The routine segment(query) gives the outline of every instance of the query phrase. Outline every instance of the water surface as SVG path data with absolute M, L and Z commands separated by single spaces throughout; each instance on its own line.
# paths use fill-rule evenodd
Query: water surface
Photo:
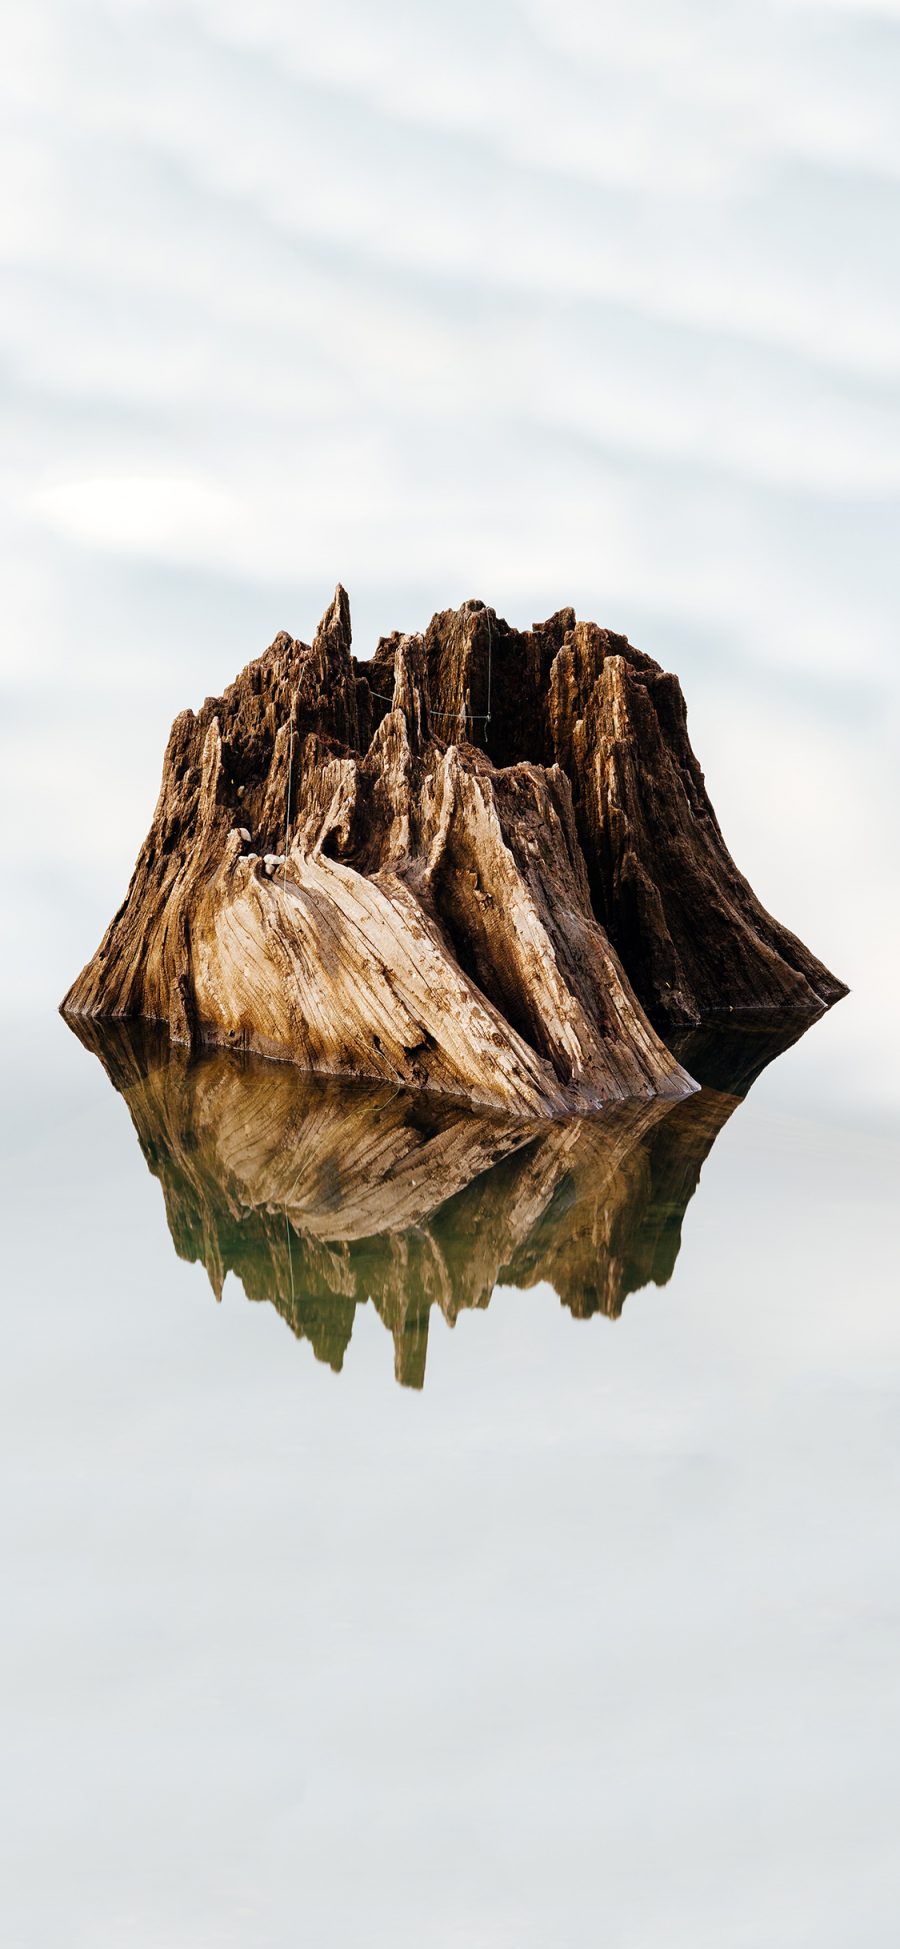
M 5 1606 L 2 1614 L 5 1939 L 17 1945 L 232 1946 L 581 1945 L 888 1945 L 898 1916 L 898 1467 L 900 1328 L 893 1270 L 897 1143 L 888 1132 L 804 1109 L 803 1063 L 828 1057 L 831 1017 L 775 1059 L 781 1036 L 708 1037 L 682 1053 L 705 1088 L 683 1104 L 621 1106 L 607 1118 L 521 1130 L 441 1104 L 312 1082 L 278 1066 L 211 1055 L 192 1062 L 151 1038 L 118 1030 L 87 1051 L 56 1021 L 12 1046 L 3 1170 L 9 1202 L 3 1380 Z

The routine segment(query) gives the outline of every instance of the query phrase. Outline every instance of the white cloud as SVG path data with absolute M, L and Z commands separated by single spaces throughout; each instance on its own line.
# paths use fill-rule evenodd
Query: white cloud
M 180 478 L 114 476 L 62 483 L 42 489 L 34 499 L 35 512 L 63 532 L 95 548 L 176 559 L 203 557 L 211 546 L 226 551 L 240 513 L 228 496 L 209 483 Z
M 897 207 L 884 208 L 883 247 L 857 250 L 853 209 L 835 226 L 841 195 L 835 172 L 882 171 L 900 201 L 900 138 L 893 109 L 892 64 L 823 33 L 819 24 L 776 7 L 759 16 L 703 7 L 567 10 L 539 15 L 544 47 L 523 13 L 501 7 L 449 17 L 437 9 L 293 9 L 280 5 L 253 12 L 219 1 L 190 9 L 83 8 L 77 34 L 63 15 L 41 126 L 21 133 L 9 159 L 25 180 L 17 231 L 24 249 L 32 196 L 37 234 L 49 232 L 55 263 L 108 271 L 112 246 L 118 276 L 190 288 L 212 254 L 271 232 L 271 256 L 292 245 L 442 283 L 456 309 L 497 291 L 559 306 L 564 294 L 632 304 L 657 317 L 783 347 L 849 371 L 897 373 L 898 270 L 890 249 Z M 59 160 L 56 181 L 46 182 L 48 153 Z
M 719 10 L 700 0 L 642 0 L 635 9 L 500 0 L 454 7 L 193 0 L 193 4 L 34 0 L 13 6 L 6 30 L 0 165 L 15 189 L 0 215 L 0 368 L 7 376 L 0 510 L 8 535 L 6 683 L 28 689 L 21 646 L 36 652 L 34 685 L 109 687 L 126 719 L 136 694 L 165 696 L 161 717 L 223 682 L 284 623 L 307 635 L 338 576 L 376 627 L 421 624 L 432 608 L 477 591 L 520 622 L 568 600 L 691 668 L 756 669 L 782 709 L 799 684 L 837 710 L 859 691 L 896 695 L 895 521 L 900 479 L 900 137 L 893 108 L 900 44 L 888 18 L 789 4 Z M 151 621 L 120 628 L 111 597 L 82 628 L 79 594 L 108 581 L 129 602 L 166 585 L 164 637 L 154 649 Z M 189 585 L 209 605 L 196 654 L 176 606 Z M 231 626 L 239 582 L 253 638 L 240 643 Z M 60 818 L 64 766 L 48 783 Z M 227 629 L 227 665 L 214 652 Z

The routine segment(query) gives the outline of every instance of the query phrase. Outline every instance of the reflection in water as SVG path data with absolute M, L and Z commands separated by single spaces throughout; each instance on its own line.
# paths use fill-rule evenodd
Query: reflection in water
M 416 1388 L 423 1385 L 430 1309 L 436 1304 L 451 1325 L 462 1308 L 486 1307 L 497 1284 L 526 1288 L 546 1280 L 576 1317 L 618 1316 L 628 1294 L 649 1283 L 666 1284 L 679 1252 L 683 1216 L 716 1136 L 760 1071 L 804 1030 L 806 1018 L 788 1025 L 701 1030 L 680 1038 L 675 1052 L 704 1087 L 689 1099 L 623 1103 L 596 1117 L 530 1125 L 476 1114 L 444 1100 L 312 1078 L 288 1066 L 211 1050 L 195 1055 L 172 1048 L 165 1035 L 144 1024 L 77 1024 L 128 1105 L 144 1156 L 162 1186 L 171 1238 L 181 1259 L 203 1263 L 218 1298 L 228 1271 L 236 1273 L 249 1300 L 269 1300 L 319 1359 L 340 1370 L 358 1306 L 371 1301 L 394 1338 L 396 1378 Z

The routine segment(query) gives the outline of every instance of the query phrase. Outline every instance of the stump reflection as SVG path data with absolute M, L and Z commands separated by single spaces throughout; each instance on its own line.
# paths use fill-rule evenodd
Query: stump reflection
M 694 1097 L 619 1103 L 598 1116 L 530 1124 L 476 1114 L 445 1099 L 314 1078 L 290 1066 L 213 1050 L 191 1055 L 145 1024 L 72 1023 L 127 1103 L 147 1165 L 162 1186 L 170 1234 L 179 1258 L 203 1264 L 218 1298 L 228 1271 L 237 1275 L 249 1300 L 268 1300 L 320 1360 L 340 1371 L 360 1304 L 372 1303 L 394 1339 L 396 1380 L 408 1386 L 423 1386 L 430 1312 L 437 1305 L 450 1325 L 464 1308 L 487 1307 L 498 1284 L 525 1289 L 546 1281 L 575 1317 L 618 1316 L 628 1295 L 649 1283 L 666 1284 L 678 1258 L 684 1214 L 715 1138 L 763 1068 L 808 1025 L 796 1015 L 790 1023 L 694 1031 L 674 1051 L 704 1086 Z

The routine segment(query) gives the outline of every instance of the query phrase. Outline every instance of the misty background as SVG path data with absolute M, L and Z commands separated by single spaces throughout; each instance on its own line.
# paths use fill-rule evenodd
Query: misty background
M 6 0 L 0 70 L 0 547 L 2 551 L 0 982 L 4 1306 L 0 1310 L 0 1938 L 28 1949 L 595 1949 L 892 1949 L 898 1939 L 900 1335 L 896 1280 L 898 855 L 900 363 L 900 2 L 456 0 L 454 5 L 302 0 Z M 631 1295 L 621 1320 L 571 1318 L 549 1286 L 500 1290 L 449 1328 L 433 1308 L 424 1393 L 394 1386 L 390 1336 L 366 1304 L 338 1375 L 230 1277 L 217 1307 L 201 1265 L 184 1261 L 125 1104 L 54 1010 L 119 904 L 152 814 L 171 719 L 223 686 L 284 627 L 308 641 L 340 578 L 350 592 L 357 654 L 471 595 L 523 626 L 570 602 L 679 672 L 696 749 L 729 846 L 760 896 L 853 990 L 760 1078 L 707 1157 L 670 1283 Z
M 356 654 L 369 655 L 381 631 L 422 628 L 433 611 L 477 594 L 522 626 L 566 603 L 636 642 L 682 677 L 694 742 L 730 847 L 762 899 L 853 987 L 853 997 L 796 1053 L 813 1095 L 882 1120 L 895 1102 L 899 1063 L 884 1047 L 899 935 L 892 877 L 898 834 L 897 512 L 900 492 L 900 5 L 646 1 L 631 9 L 554 0 L 443 5 L 117 0 L 12 0 L 4 29 L 0 511 L 3 534 L 3 997 L 9 1019 L 56 1004 L 120 902 L 156 797 L 166 736 L 175 712 L 219 690 L 284 627 L 308 641 L 338 579 L 350 590 Z

